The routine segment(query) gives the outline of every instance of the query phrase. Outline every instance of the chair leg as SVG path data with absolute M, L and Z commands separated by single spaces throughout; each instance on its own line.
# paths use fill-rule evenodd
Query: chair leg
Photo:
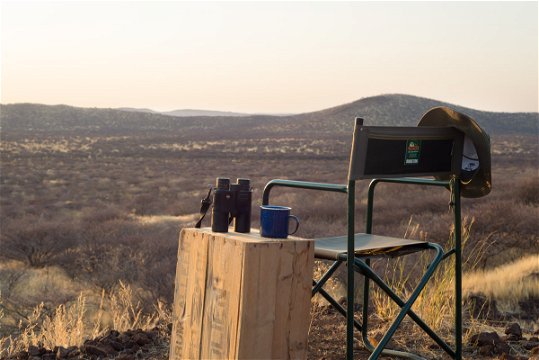
M 368 266 L 364 266 L 360 267 L 356 262 L 356 266 L 360 269 L 362 273 L 366 274 L 366 280 L 371 279 L 394 301 L 398 306 L 403 307 L 406 303 L 396 295 L 374 271 Z M 455 358 L 455 351 L 430 328 L 411 308 L 407 314 L 415 321 L 417 325 L 423 329 L 441 348 L 453 358 Z M 366 289 L 364 293 L 368 295 L 368 289 Z M 365 333 L 364 339 L 368 339 Z M 364 318 L 367 317 L 364 313 Z M 374 349 L 374 345 L 372 348 Z M 365 320 L 364 325 L 365 327 Z
M 338 312 L 346 318 L 347 314 L 346 310 L 330 295 L 323 289 L 319 289 L 319 293 L 335 308 Z M 354 319 L 354 327 L 360 331 L 362 330 L 362 326 L 360 322 Z M 314 280 L 313 283 L 315 283 Z
M 460 185 L 460 181 L 455 181 L 452 193 L 453 208 L 454 214 L 454 231 L 455 267 L 455 332 L 456 354 L 455 359 L 460 360 L 462 357 L 462 258 L 461 239 L 462 235 L 461 212 Z
M 369 293 L 369 276 L 366 276 L 364 270 L 370 270 L 370 259 L 366 259 L 365 262 L 366 267 L 361 268 L 355 264 L 358 272 L 362 273 L 364 276 L 364 285 L 363 310 L 362 317 L 363 321 L 362 338 L 363 342 L 365 346 L 371 353 L 375 350 L 375 346 L 372 344 L 368 338 L 368 315 Z M 416 360 L 424 360 L 424 359 L 412 353 L 389 349 L 383 349 L 382 354 L 387 355 L 394 356 Z
M 342 261 L 337 261 L 333 263 L 333 264 L 323 276 L 317 281 L 313 279 L 313 286 L 312 295 L 313 297 L 316 293 L 320 293 L 339 313 L 345 317 L 347 316 L 346 310 L 330 295 L 322 288 L 323 286 L 331 276 L 338 268 L 342 263 Z M 362 330 L 362 326 L 358 321 L 354 319 L 354 327 L 360 331 Z
M 377 359 L 381 354 L 389 341 L 406 315 L 410 315 L 412 306 L 441 261 L 443 256 L 443 250 L 438 244 L 429 244 L 430 247 L 436 250 L 436 254 L 433 260 L 429 265 L 425 273 L 407 301 L 401 306 L 401 310 L 385 335 L 376 347 L 369 358 L 369 359 Z M 361 261 L 355 262 L 365 275 L 365 286 L 364 299 L 366 300 L 364 304 L 363 335 L 363 339 L 368 341 L 367 332 L 367 323 L 368 315 L 367 311 L 368 303 L 368 277 L 374 273 L 370 267 L 370 263 L 368 259 L 366 262 Z M 407 353 L 406 357 L 412 356 L 417 359 L 417 355 Z
M 314 296 L 323 286 L 329 279 L 342 263 L 342 261 L 335 261 L 332 265 L 326 272 L 318 281 L 314 281 L 314 286 L 312 290 L 312 296 Z
M 456 262 L 456 279 L 455 302 L 456 300 L 455 309 L 455 333 L 456 351 L 455 360 L 462 360 L 462 305 L 461 268 L 460 254 L 458 254 Z

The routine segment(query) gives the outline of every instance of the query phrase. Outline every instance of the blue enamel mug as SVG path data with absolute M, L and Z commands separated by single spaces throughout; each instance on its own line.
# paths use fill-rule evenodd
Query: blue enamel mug
M 295 216 L 290 214 L 291 210 L 290 207 L 270 205 L 261 205 L 261 213 L 260 224 L 262 237 L 277 238 L 286 238 L 290 235 L 294 234 L 299 229 L 299 219 Z M 293 219 L 296 223 L 294 231 L 289 232 L 289 219 Z

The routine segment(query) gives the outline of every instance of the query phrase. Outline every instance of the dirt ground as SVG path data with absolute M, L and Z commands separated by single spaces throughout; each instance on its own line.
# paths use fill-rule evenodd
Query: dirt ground
M 143 359 L 162 360 L 168 359 L 169 344 L 171 325 L 166 328 L 147 331 L 137 330 L 120 333 L 113 330 L 106 335 L 96 339 L 86 341 L 84 345 L 79 347 L 47 349 L 34 347 L 10 357 L 9 360 L 16 360 L 89 359 L 106 359 L 129 360 Z M 346 354 L 346 326 L 344 317 L 331 307 L 315 308 L 315 315 L 309 328 L 308 350 L 307 359 L 318 360 L 331 360 L 344 359 Z M 486 354 L 484 348 L 465 343 L 463 357 L 465 359 L 539 360 L 539 341 L 534 341 L 535 335 L 526 335 L 518 341 L 509 341 L 505 336 L 502 341 L 506 349 L 506 353 L 492 354 Z M 390 341 L 389 347 L 398 350 L 410 350 L 429 360 L 450 359 L 432 340 L 421 334 L 410 321 L 405 321 L 399 328 L 394 340 Z M 356 332 L 356 342 L 354 346 L 354 359 L 368 359 L 370 354 L 364 347 L 360 337 L 360 333 Z M 370 340 L 373 344 L 379 341 L 383 335 L 381 330 L 371 332 Z M 371 329 L 381 329 L 387 325 L 373 320 Z M 381 356 L 380 359 L 398 359 L 391 356 Z

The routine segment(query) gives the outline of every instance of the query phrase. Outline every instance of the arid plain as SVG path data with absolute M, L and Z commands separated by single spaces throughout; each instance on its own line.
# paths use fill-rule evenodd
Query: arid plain
M 195 225 L 201 199 L 218 176 L 251 178 L 254 187 L 253 210 L 255 227 L 264 183 L 275 178 L 345 183 L 354 117 L 363 116 L 367 124 L 414 126 L 424 112 L 442 102 L 403 95 L 387 95 L 362 100 L 323 111 L 292 116 L 198 117 L 177 117 L 131 111 L 26 104 L 4 105 L 0 108 L 1 141 L 0 216 L 0 358 L 38 341 L 51 347 L 76 345 L 89 337 L 103 335 L 108 329 L 159 328 L 165 335 L 173 291 L 179 229 Z M 462 207 L 466 232 L 464 289 L 467 297 L 481 297 L 492 311 L 474 315 L 473 305 L 466 305 L 466 340 L 479 330 L 500 328 L 517 321 L 528 338 L 539 329 L 539 234 L 539 138 L 537 113 L 518 114 L 490 113 L 456 107 L 479 121 L 492 136 L 493 193 L 481 199 L 465 199 Z M 451 234 L 448 191 L 381 185 L 375 212 L 375 230 L 383 234 L 424 238 L 447 245 Z M 340 195 L 278 190 L 271 202 L 292 207 L 301 220 L 299 236 L 308 237 L 342 234 L 346 227 L 345 198 Z M 316 298 L 313 302 L 313 316 L 321 315 L 324 322 L 313 317 L 312 334 L 324 334 L 343 327 Z M 310 358 L 338 358 L 345 341 L 328 339 L 311 345 Z M 429 318 L 450 335 L 451 310 L 442 306 L 443 312 Z M 366 183 L 359 183 L 357 227 L 362 228 Z M 443 359 L 441 352 L 429 348 L 429 344 L 396 344 L 401 347 L 422 347 L 424 356 Z M 519 343 L 512 345 L 511 356 L 531 357 L 533 352 Z M 381 300 L 372 305 L 387 315 L 394 311 Z M 450 288 L 436 289 L 430 295 L 449 299 Z M 411 279 L 392 279 L 405 293 Z M 479 349 L 467 344 L 467 357 L 477 358 Z M 342 293 L 342 283 L 335 282 L 330 290 L 338 296 Z M 412 261 L 396 264 L 413 275 Z M 387 326 L 383 316 L 376 319 L 380 328 Z M 69 334 L 70 329 L 79 329 L 80 335 Z M 387 266 L 383 260 L 379 262 L 380 269 Z M 58 310 L 63 304 L 64 318 Z

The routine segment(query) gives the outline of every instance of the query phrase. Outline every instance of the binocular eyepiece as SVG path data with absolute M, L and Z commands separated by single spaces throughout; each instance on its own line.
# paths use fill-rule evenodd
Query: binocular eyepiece
M 230 184 L 230 178 L 217 178 L 215 191 L 213 197 L 212 222 L 212 231 L 217 232 L 228 232 L 229 225 L 234 219 L 234 231 L 241 233 L 249 233 L 251 225 L 251 212 L 252 192 L 249 179 L 242 178 L 238 178 L 236 184 Z

